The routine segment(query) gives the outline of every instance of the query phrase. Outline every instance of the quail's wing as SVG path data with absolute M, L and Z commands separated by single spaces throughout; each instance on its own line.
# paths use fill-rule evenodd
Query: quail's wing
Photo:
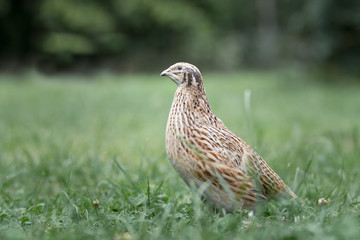
M 227 182 L 235 181 L 239 181 L 234 175 L 239 175 L 241 182 L 247 182 L 250 184 L 247 188 L 248 191 L 251 187 L 252 191 L 257 193 L 259 197 L 260 195 L 270 196 L 275 196 L 279 194 L 285 196 L 294 197 L 296 196 L 282 180 L 250 146 L 240 138 L 233 133 L 224 126 L 219 127 L 204 125 L 193 128 L 191 137 L 189 139 L 190 143 L 194 148 L 198 155 L 203 159 L 210 162 L 224 177 Z M 227 176 L 231 173 L 232 176 Z
M 210 179 L 214 185 L 224 188 L 228 186 L 231 191 L 244 200 L 246 204 L 250 205 L 256 202 L 259 198 L 263 198 L 261 183 L 259 185 L 260 177 L 255 175 L 260 172 L 257 170 L 253 170 L 253 167 L 244 168 L 243 163 L 246 156 L 246 149 L 243 149 L 242 142 L 237 136 L 222 129 L 216 128 L 212 126 L 207 126 L 203 125 L 192 128 L 188 134 L 189 138 L 185 143 L 190 150 L 196 155 L 197 161 L 194 163 L 198 165 L 194 169 L 199 169 L 195 173 L 197 178 L 205 181 Z

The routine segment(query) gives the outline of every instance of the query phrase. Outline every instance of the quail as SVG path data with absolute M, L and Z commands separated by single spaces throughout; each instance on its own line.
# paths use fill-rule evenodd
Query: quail
M 171 164 L 187 185 L 199 188 L 203 187 L 203 196 L 212 206 L 218 209 L 222 208 L 230 212 L 236 209 L 254 209 L 257 203 L 273 198 L 295 198 L 295 194 L 255 151 L 244 141 L 228 129 L 219 118 L 215 115 L 210 107 L 204 88 L 202 76 L 198 68 L 190 63 L 179 62 L 165 70 L 159 75 L 168 77 L 176 83 L 177 87 L 169 114 L 166 130 L 166 153 Z

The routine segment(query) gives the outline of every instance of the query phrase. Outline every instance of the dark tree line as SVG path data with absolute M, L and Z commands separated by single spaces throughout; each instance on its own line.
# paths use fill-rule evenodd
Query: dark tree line
M 33 65 L 42 69 L 61 70 L 83 65 L 87 67 L 102 65 L 130 70 L 150 70 L 163 64 L 180 60 L 185 60 L 214 69 L 230 70 L 245 66 L 258 67 L 276 66 L 291 63 L 319 66 L 355 72 L 359 72 L 360 60 L 360 2 L 355 0 L 316 0 L 258 0 L 252 1 L 234 0 L 100 0 L 0 0 L 0 64 L 4 67 L 14 64 L 18 66 Z

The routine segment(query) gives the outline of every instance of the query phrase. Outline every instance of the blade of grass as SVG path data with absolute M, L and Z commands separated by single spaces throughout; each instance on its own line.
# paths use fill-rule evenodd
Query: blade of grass
M 296 191 L 301 187 L 304 182 L 306 178 L 306 176 L 309 170 L 313 160 L 313 156 L 312 155 L 306 166 L 304 172 L 303 177 L 299 183 L 297 187 L 296 185 L 295 191 Z
M 136 190 L 137 186 L 132 180 L 130 176 L 123 168 L 117 160 L 116 158 L 118 157 L 114 156 L 114 162 L 119 169 L 125 176 L 131 185 L 132 185 Z

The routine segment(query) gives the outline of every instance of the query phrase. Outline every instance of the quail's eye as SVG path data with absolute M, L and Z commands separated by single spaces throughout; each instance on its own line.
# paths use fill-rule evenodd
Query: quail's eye
M 179 67 L 176 69 L 181 70 L 184 68 L 182 66 L 177 66 Z

